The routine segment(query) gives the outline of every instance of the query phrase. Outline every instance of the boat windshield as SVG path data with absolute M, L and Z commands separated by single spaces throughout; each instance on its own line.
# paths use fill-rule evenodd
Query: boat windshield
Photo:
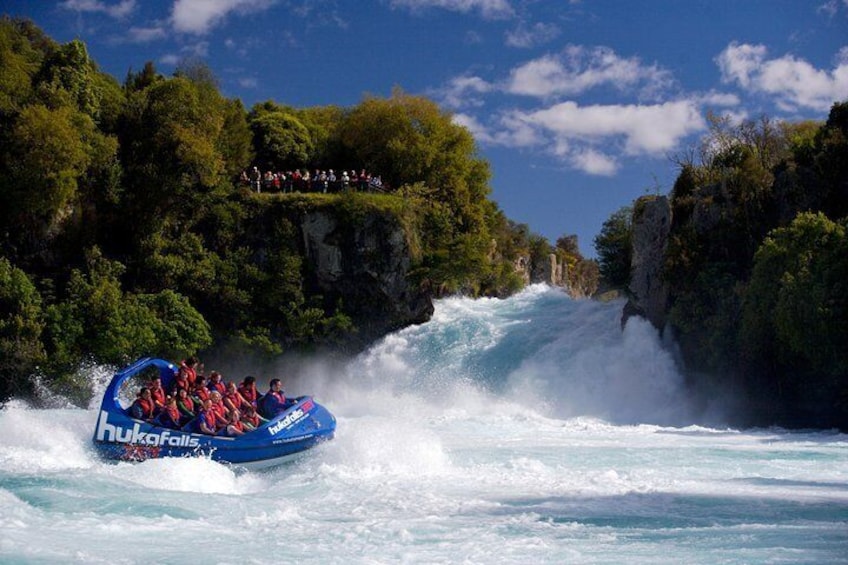
M 147 387 L 153 379 L 160 376 L 158 368 L 154 366 L 149 366 L 122 382 L 117 394 L 119 403 L 124 410 L 127 410 L 133 403 L 142 387 Z

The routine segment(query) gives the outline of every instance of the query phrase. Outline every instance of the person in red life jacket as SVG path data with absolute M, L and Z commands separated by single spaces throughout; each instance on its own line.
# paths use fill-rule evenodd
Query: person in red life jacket
M 217 427 L 219 428 L 227 424 L 227 414 L 228 410 L 224 404 L 222 395 L 216 391 L 210 391 L 211 408 L 215 413 L 217 420 Z
M 152 420 L 154 413 L 154 403 L 151 397 L 150 390 L 146 387 L 142 387 L 139 392 L 136 399 L 130 407 L 130 416 L 133 418 L 146 421 Z
M 191 386 L 188 381 L 185 374 L 181 371 L 178 371 L 175 376 L 172 384 L 171 385 L 170 393 L 172 396 L 176 396 L 179 390 L 191 390 Z
M 161 380 L 158 376 L 151 380 L 149 387 L 152 399 L 154 403 L 154 411 L 157 413 L 165 407 L 166 394 L 161 384 Z
M 155 422 L 158 425 L 169 428 L 178 429 L 180 426 L 180 414 L 175 397 L 167 395 L 164 407 L 158 415 Z
M 192 393 L 192 398 L 199 407 L 205 400 L 209 399 L 209 390 L 206 385 L 206 379 L 202 376 L 198 376 Z
M 179 376 L 181 376 L 189 383 L 189 390 L 193 387 L 198 375 L 198 361 L 195 357 L 191 356 L 181 362 L 179 369 Z
M 249 405 L 249 403 L 238 391 L 235 383 L 229 382 L 226 386 L 226 391 L 223 396 L 223 401 L 228 410 L 241 410 L 245 405 Z
M 215 435 L 217 431 L 217 417 L 212 407 L 212 401 L 208 397 L 203 403 L 196 421 L 196 431 L 200 433 L 211 435 Z
M 235 437 L 243 435 L 245 432 L 245 428 L 241 421 L 241 416 L 239 410 L 233 409 L 228 412 L 228 418 L 227 423 L 223 430 L 226 436 Z
M 177 389 L 176 402 L 180 415 L 180 420 L 183 425 L 191 420 L 196 416 L 195 409 L 195 404 L 191 397 L 188 393 L 186 389 Z
M 246 376 L 242 382 L 238 387 L 238 391 L 247 402 L 254 407 L 256 407 L 259 394 L 255 383 L 256 379 L 252 376 Z
M 252 405 L 247 405 L 242 413 L 241 421 L 244 426 L 246 431 L 251 431 L 256 429 L 268 421 L 260 416 Z
M 276 378 L 270 381 L 269 386 L 269 391 L 263 397 L 261 403 L 261 413 L 265 418 L 272 419 L 285 410 L 288 406 L 285 395 L 280 379 Z
M 212 371 L 209 376 L 209 380 L 207 383 L 207 387 L 210 391 L 216 391 L 223 395 L 226 393 L 226 386 L 222 379 L 221 374 L 217 371 Z

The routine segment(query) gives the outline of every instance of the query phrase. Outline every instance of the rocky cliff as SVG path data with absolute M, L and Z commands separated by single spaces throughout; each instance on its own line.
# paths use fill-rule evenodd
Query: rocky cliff
M 665 328 L 669 293 L 668 286 L 662 276 L 664 257 L 671 226 L 671 206 L 666 196 L 645 196 L 635 202 L 632 223 L 632 244 L 631 277 L 629 287 L 631 297 L 624 309 L 623 322 L 632 315 L 638 315 L 648 319 L 659 331 Z
M 341 216 L 338 209 L 326 208 L 306 212 L 301 216 L 299 224 L 302 240 L 302 247 L 307 267 L 307 284 L 329 302 L 341 301 L 344 311 L 352 317 L 357 329 L 357 341 L 364 343 L 404 326 L 428 321 L 433 312 L 433 305 L 428 293 L 412 281 L 409 276 L 412 263 L 408 235 L 396 216 L 375 210 L 358 216 L 354 222 L 350 218 Z

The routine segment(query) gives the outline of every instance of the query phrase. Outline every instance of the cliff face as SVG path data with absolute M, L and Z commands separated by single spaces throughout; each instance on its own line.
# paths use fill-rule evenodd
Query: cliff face
M 356 341 L 364 344 L 375 338 L 405 326 L 429 320 L 433 312 L 433 305 L 428 293 L 413 282 L 409 277 L 412 261 L 406 232 L 396 217 L 391 214 L 375 211 L 359 216 L 355 222 L 341 217 L 336 209 L 327 208 L 304 213 L 299 222 L 309 290 L 324 297 L 326 303 L 341 303 L 345 312 L 352 317 L 357 328 Z
M 662 276 L 664 257 L 671 226 L 671 206 L 666 196 L 652 196 L 639 198 L 634 205 L 632 228 L 632 248 L 630 292 L 631 297 L 624 309 L 623 322 L 632 315 L 638 315 L 648 319 L 659 331 L 665 327 L 669 294 L 668 286 Z

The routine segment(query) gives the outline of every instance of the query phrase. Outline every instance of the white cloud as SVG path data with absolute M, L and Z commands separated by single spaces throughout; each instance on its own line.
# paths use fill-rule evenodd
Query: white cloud
M 625 152 L 632 155 L 657 155 L 674 148 L 682 138 L 704 128 L 705 124 L 698 107 L 693 101 L 682 100 L 652 105 L 595 105 L 582 107 L 572 101 L 560 103 L 545 109 L 525 114 L 527 122 L 551 133 L 558 138 L 595 142 L 612 138 L 623 138 Z
M 711 91 L 704 94 L 699 97 L 701 103 L 708 106 L 730 107 L 737 106 L 741 103 L 741 101 L 738 95 L 731 93 L 726 93 L 714 91 Z
M 132 43 L 146 43 L 164 38 L 166 35 L 165 29 L 161 27 L 130 27 L 128 33 L 127 40 Z
M 494 141 L 491 137 L 486 127 L 478 121 L 475 117 L 461 113 L 457 113 L 452 116 L 452 122 L 457 125 L 464 127 L 472 134 L 476 141 L 483 143 L 493 143 Z
M 556 38 L 560 33 L 560 29 L 554 24 L 548 24 L 539 22 L 528 28 L 523 22 L 514 30 L 506 33 L 506 44 L 512 47 L 527 48 L 546 43 Z
M 238 79 L 239 85 L 245 88 L 254 89 L 258 86 L 258 82 L 256 78 L 250 77 L 243 77 Z
M 65 0 L 58 5 L 62 8 L 82 12 L 103 13 L 115 18 L 123 18 L 129 15 L 135 8 L 136 4 L 136 0 L 122 0 L 116 4 L 112 4 L 99 0 Z
M 780 108 L 791 112 L 800 107 L 822 111 L 828 110 L 834 103 L 848 96 L 848 48 L 844 48 L 837 54 L 834 68 L 830 71 L 817 69 L 807 61 L 788 55 L 774 59 L 767 59 L 767 48 L 761 45 L 740 44 L 733 42 L 715 59 L 721 71 L 723 83 L 737 83 L 742 89 L 752 93 L 760 93 L 773 97 Z
M 179 63 L 181 59 L 180 55 L 172 54 L 167 54 L 162 56 L 159 60 L 161 64 L 173 66 Z
M 661 157 L 676 148 L 684 137 L 706 129 L 697 98 L 650 105 L 602 105 L 580 106 L 572 100 L 534 111 L 512 110 L 504 113 L 494 120 L 491 126 L 484 125 L 474 116 L 459 114 L 454 116 L 455 122 L 468 128 L 480 143 L 519 148 L 541 147 L 573 168 L 592 175 L 612 176 L 619 170 L 621 156 Z
M 222 21 L 231 12 L 243 14 L 262 11 L 274 4 L 277 0 L 175 0 L 171 13 L 172 25 L 177 31 L 200 35 L 205 34 Z
M 452 78 L 447 85 L 433 92 L 434 97 L 438 98 L 442 105 L 451 108 L 459 108 L 471 106 L 480 106 L 482 102 L 478 95 L 490 92 L 495 87 L 479 77 L 464 75 Z
M 392 7 L 408 9 L 412 11 L 418 11 L 430 8 L 440 8 L 452 11 L 466 13 L 474 11 L 479 11 L 483 17 L 493 19 L 505 18 L 512 16 L 514 12 L 510 3 L 506 0 L 389 0 Z
M 626 89 L 641 86 L 646 93 L 655 93 L 671 84 L 670 73 L 654 65 L 646 66 L 637 58 L 621 58 L 609 47 L 599 47 L 589 48 L 571 45 L 561 55 L 547 55 L 528 62 L 512 70 L 505 89 L 513 94 L 542 97 L 577 94 L 598 86 L 607 85 L 620 89 Z
M 848 0 L 829 0 L 821 5 L 817 7 L 816 11 L 822 13 L 826 14 L 830 18 L 834 18 L 841 9 L 848 9 Z
M 595 176 L 612 176 L 617 172 L 619 167 L 617 161 L 613 158 L 591 148 L 583 149 L 567 155 L 567 159 L 574 168 Z

